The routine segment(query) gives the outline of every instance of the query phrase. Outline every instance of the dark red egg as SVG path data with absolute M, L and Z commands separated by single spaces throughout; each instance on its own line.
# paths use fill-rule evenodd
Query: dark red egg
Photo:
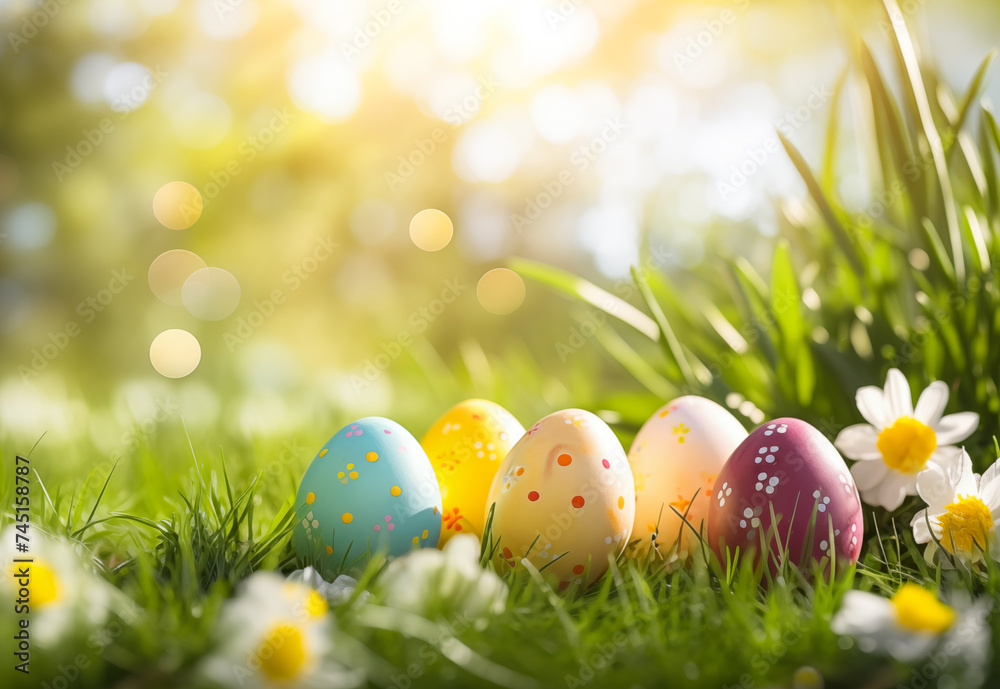
M 781 549 L 787 545 L 787 557 L 792 563 L 808 565 L 810 556 L 817 561 L 834 554 L 839 562 L 856 562 L 861 550 L 863 524 L 861 503 L 853 478 L 840 454 L 821 432 L 806 422 L 791 418 L 781 418 L 766 423 L 755 430 L 740 444 L 727 461 L 715 482 L 710 503 L 707 532 L 709 543 L 722 562 L 726 563 L 726 550 L 760 553 L 762 539 L 766 541 L 770 570 L 775 571 Z

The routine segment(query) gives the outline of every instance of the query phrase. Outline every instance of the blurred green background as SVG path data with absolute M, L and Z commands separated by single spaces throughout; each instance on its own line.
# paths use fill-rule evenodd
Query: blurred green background
M 396 418 L 419 436 L 442 410 L 463 397 L 486 396 L 506 405 L 526 424 L 556 408 L 634 409 L 630 423 L 640 423 L 657 404 L 632 376 L 579 327 L 594 315 L 530 280 L 522 308 L 504 317 L 487 312 L 476 297 L 482 274 L 516 256 L 554 264 L 638 305 L 630 264 L 681 277 L 718 256 L 742 256 L 766 275 L 776 234 L 804 207 L 805 187 L 776 139 L 780 129 L 815 163 L 853 31 L 860 30 L 877 50 L 890 50 L 878 3 L 730 0 L 716 3 L 590 2 L 231 0 L 74 0 L 42 2 L 0 0 L 0 381 L 0 447 L 25 452 L 45 432 L 44 445 L 69 475 L 104 458 L 131 457 L 143 446 L 182 441 L 181 417 L 199 448 L 246 444 L 273 458 L 294 434 L 303 460 L 344 422 L 373 413 Z M 962 89 L 995 40 L 1000 21 L 997 2 L 903 2 L 906 19 L 946 81 Z M 172 249 L 185 249 L 234 275 L 240 286 L 240 303 L 226 319 L 208 322 L 154 296 L 146 278 L 153 259 Z M 839 149 L 837 195 L 848 214 L 868 208 L 875 187 L 848 116 Z M 150 363 L 150 344 L 159 332 L 186 329 L 200 341 L 201 362 L 193 373 L 177 380 L 159 376 Z M 193 184 L 205 199 L 203 214 L 188 230 L 167 230 L 153 215 L 153 197 L 161 186 L 178 179 Z M 455 238 L 440 252 L 423 252 L 408 237 L 410 218 L 425 208 L 438 208 L 452 217 Z M 645 358 L 661 357 L 659 347 L 626 329 L 621 333 Z M 328 259 L 307 262 L 321 240 L 338 245 Z M 838 103 L 845 113 L 863 107 L 853 91 Z M 435 302 L 450 285 L 460 286 L 454 303 Z M 263 304 L 277 288 L 287 299 L 272 310 Z M 180 456 L 164 473 L 189 471 L 189 459 Z M 761 418 L 752 403 L 740 417 L 747 425 Z M 995 79 L 986 93 L 1000 99 Z M 395 347 L 405 333 L 413 344 Z

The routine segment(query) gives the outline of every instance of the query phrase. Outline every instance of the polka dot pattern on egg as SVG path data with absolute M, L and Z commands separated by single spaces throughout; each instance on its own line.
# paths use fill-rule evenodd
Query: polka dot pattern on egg
M 355 568 L 364 567 L 371 553 L 384 548 L 390 557 L 402 554 L 414 547 L 435 547 L 442 528 L 441 494 L 429 460 L 414 437 L 396 422 L 378 417 L 369 417 L 350 424 L 336 433 L 321 449 L 303 477 L 296 500 L 296 509 L 299 516 L 293 531 L 293 542 L 301 564 L 314 566 L 328 579 L 336 578 L 342 562 L 347 561 Z

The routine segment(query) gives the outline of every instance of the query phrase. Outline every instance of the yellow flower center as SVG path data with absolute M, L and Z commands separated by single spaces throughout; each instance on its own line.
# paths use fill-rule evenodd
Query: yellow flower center
M 951 607 L 940 602 L 933 593 L 914 583 L 905 583 L 890 600 L 895 608 L 899 625 L 904 629 L 915 632 L 930 632 L 939 634 L 949 629 L 955 621 L 955 611 Z
M 306 598 L 306 610 L 309 615 L 313 617 L 322 617 L 328 612 L 328 604 L 324 597 L 315 590 L 311 590 Z
M 305 643 L 302 633 L 298 628 L 286 623 L 281 623 L 273 627 L 256 651 L 256 656 L 265 675 L 273 681 L 290 681 L 296 679 L 301 673 L 307 658 Z
M 954 554 L 955 550 L 972 555 L 975 547 L 985 550 L 990 529 L 993 525 L 992 515 L 989 509 L 980 498 L 973 496 L 960 496 L 957 501 L 946 506 L 947 512 L 938 517 L 938 522 L 942 528 L 941 544 L 950 553 Z
M 901 417 L 879 434 L 877 441 L 877 447 L 881 454 L 886 465 L 903 473 L 913 474 L 923 469 L 937 447 L 937 439 L 934 430 L 916 419 L 909 417 Z
M 22 588 L 23 580 L 22 569 L 28 569 L 27 577 L 28 581 L 25 587 L 29 590 L 30 603 L 33 608 L 42 608 L 60 599 L 61 591 L 58 576 L 46 562 L 36 557 L 32 563 L 12 563 L 10 571 L 11 580 L 16 590 Z

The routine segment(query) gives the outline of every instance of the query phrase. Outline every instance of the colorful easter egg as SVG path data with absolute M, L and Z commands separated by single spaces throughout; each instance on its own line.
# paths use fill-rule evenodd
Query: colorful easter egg
M 664 555 L 668 554 L 680 538 L 680 550 L 686 549 L 694 535 L 676 513 L 686 514 L 687 521 L 698 532 L 708 516 L 710 496 L 717 476 L 730 456 L 748 434 L 740 422 L 723 407 L 710 400 L 696 396 L 682 396 L 663 406 L 642 426 L 630 449 L 628 457 L 635 480 L 636 494 L 635 521 L 631 537 L 636 543 L 636 556 L 643 557 L 653 545 Z
M 821 432 L 804 421 L 790 418 L 780 418 L 760 426 L 735 450 L 716 480 L 711 498 L 708 522 L 708 541 L 722 562 L 726 562 L 726 552 L 753 550 L 759 554 L 761 544 L 766 542 L 771 572 L 776 569 L 780 546 L 788 545 L 788 558 L 792 563 L 807 565 L 810 557 L 818 561 L 833 554 L 841 562 L 857 562 L 864 536 L 861 503 L 851 474 L 840 454 Z
M 368 417 L 350 424 L 339 431 L 323 446 L 307 470 L 300 485 L 295 504 L 297 522 L 294 528 L 293 540 L 300 561 L 317 568 L 324 576 L 331 577 L 339 573 L 342 564 L 348 569 L 364 566 L 370 553 L 382 550 L 395 557 L 417 547 L 435 547 L 440 536 L 442 503 L 439 489 L 429 460 L 416 439 L 398 423 L 381 417 Z
M 443 521 L 439 547 L 457 533 L 472 533 L 481 539 L 485 523 L 484 513 L 490 488 L 497 471 L 510 449 L 526 433 L 522 425 L 504 408 L 490 401 L 474 399 L 462 402 L 448 410 L 428 431 L 421 443 L 429 458 L 439 483 L 443 504 Z
M 496 506 L 491 531 L 492 541 L 496 546 L 495 563 L 500 571 L 517 566 L 525 558 L 561 589 L 574 583 L 586 586 L 601 577 L 608 568 L 608 556 L 617 557 L 627 545 L 635 514 L 634 481 L 623 448 L 612 430 L 594 414 L 577 408 L 552 413 L 534 425 L 510 451 L 493 481 L 487 504 Z

